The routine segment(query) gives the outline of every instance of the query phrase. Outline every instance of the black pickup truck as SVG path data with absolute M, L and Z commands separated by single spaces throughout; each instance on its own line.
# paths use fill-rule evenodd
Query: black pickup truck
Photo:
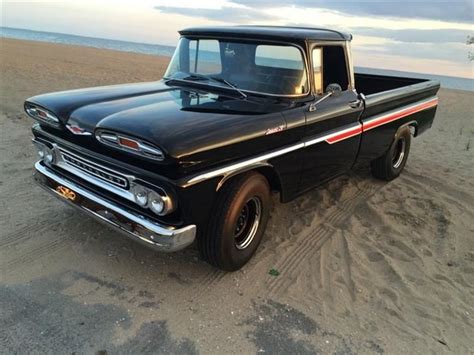
M 411 140 L 431 127 L 438 103 L 439 82 L 425 80 L 354 73 L 350 44 L 353 36 L 328 29 L 284 27 L 238 26 L 193 28 L 180 31 L 181 38 L 164 77 L 160 81 L 84 89 L 47 94 L 27 99 L 24 106 L 27 114 L 37 121 L 33 126 L 34 142 L 40 158 L 36 165 L 35 179 L 46 190 L 140 242 L 160 251 L 177 251 L 196 242 L 203 259 L 215 266 L 230 271 L 239 269 L 253 256 L 261 240 L 269 217 L 272 191 L 279 192 L 281 202 L 287 202 L 308 190 L 348 171 L 356 165 L 370 166 L 375 177 L 386 180 L 394 179 L 401 173 L 407 161 Z

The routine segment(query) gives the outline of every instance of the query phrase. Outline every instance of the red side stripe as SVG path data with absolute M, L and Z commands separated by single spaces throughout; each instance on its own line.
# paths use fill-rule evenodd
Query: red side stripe
M 427 102 L 400 111 L 393 114 L 381 116 L 380 118 L 374 119 L 367 122 L 363 122 L 363 132 L 375 128 L 379 126 L 402 118 L 438 105 L 438 97 Z
M 358 135 L 362 133 L 362 127 L 363 126 L 359 125 L 343 133 L 338 134 L 328 138 L 326 140 L 327 143 L 332 144 L 352 137 Z
M 377 118 L 368 119 L 367 121 L 352 128 L 347 130 L 343 130 L 339 133 L 336 132 L 321 138 L 321 141 L 325 140 L 324 141 L 329 144 L 333 144 L 360 134 L 364 132 L 377 127 L 394 121 L 421 111 L 434 107 L 438 105 L 438 98 L 433 98 L 433 99 L 417 105 L 412 106 L 397 112 L 390 114 L 384 114 Z M 313 144 L 318 142 L 314 142 Z

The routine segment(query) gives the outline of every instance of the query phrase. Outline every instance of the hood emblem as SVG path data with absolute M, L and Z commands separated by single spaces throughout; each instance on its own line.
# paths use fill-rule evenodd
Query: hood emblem
M 265 133 L 265 135 L 268 135 L 280 132 L 286 129 L 285 125 L 281 125 L 279 126 L 267 129 Z
M 73 125 L 70 124 L 66 125 L 67 129 L 71 132 L 76 135 L 92 135 L 92 133 L 87 131 L 86 130 L 82 128 L 77 125 Z

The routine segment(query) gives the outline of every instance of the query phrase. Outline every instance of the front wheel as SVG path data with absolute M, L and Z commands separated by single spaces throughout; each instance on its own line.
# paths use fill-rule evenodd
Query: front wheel
M 254 172 L 235 177 L 224 186 L 220 193 L 207 229 L 203 234 L 199 236 L 198 243 L 202 257 L 212 265 L 227 271 L 234 271 L 239 269 L 249 261 L 255 252 L 262 238 L 269 216 L 271 205 L 271 196 L 269 184 L 265 177 Z
M 411 142 L 411 133 L 409 127 L 403 127 L 396 135 L 388 151 L 382 156 L 371 162 L 371 168 L 373 176 L 382 180 L 391 181 L 400 175 L 404 168 L 409 154 Z

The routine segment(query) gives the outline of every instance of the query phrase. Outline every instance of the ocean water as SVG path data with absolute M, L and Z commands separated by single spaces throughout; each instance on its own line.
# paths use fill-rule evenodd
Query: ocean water
M 98 48 L 102 48 L 128 52 L 132 52 L 152 55 L 165 56 L 172 56 L 176 47 L 172 46 L 138 43 L 125 41 L 105 39 L 57 33 L 19 29 L 4 27 L 0 27 L 0 37 L 37 41 L 84 46 Z
M 4 27 L 0 27 L 0 37 L 56 43 L 109 49 L 121 51 L 163 56 L 172 56 L 175 48 L 176 47 L 156 44 L 148 44 L 124 41 L 87 37 L 65 34 L 19 29 Z M 446 76 L 431 74 L 425 74 L 372 68 L 356 67 L 355 72 L 362 73 L 395 76 L 418 78 L 440 81 L 442 87 L 446 88 L 463 90 L 474 91 L 474 79 Z

